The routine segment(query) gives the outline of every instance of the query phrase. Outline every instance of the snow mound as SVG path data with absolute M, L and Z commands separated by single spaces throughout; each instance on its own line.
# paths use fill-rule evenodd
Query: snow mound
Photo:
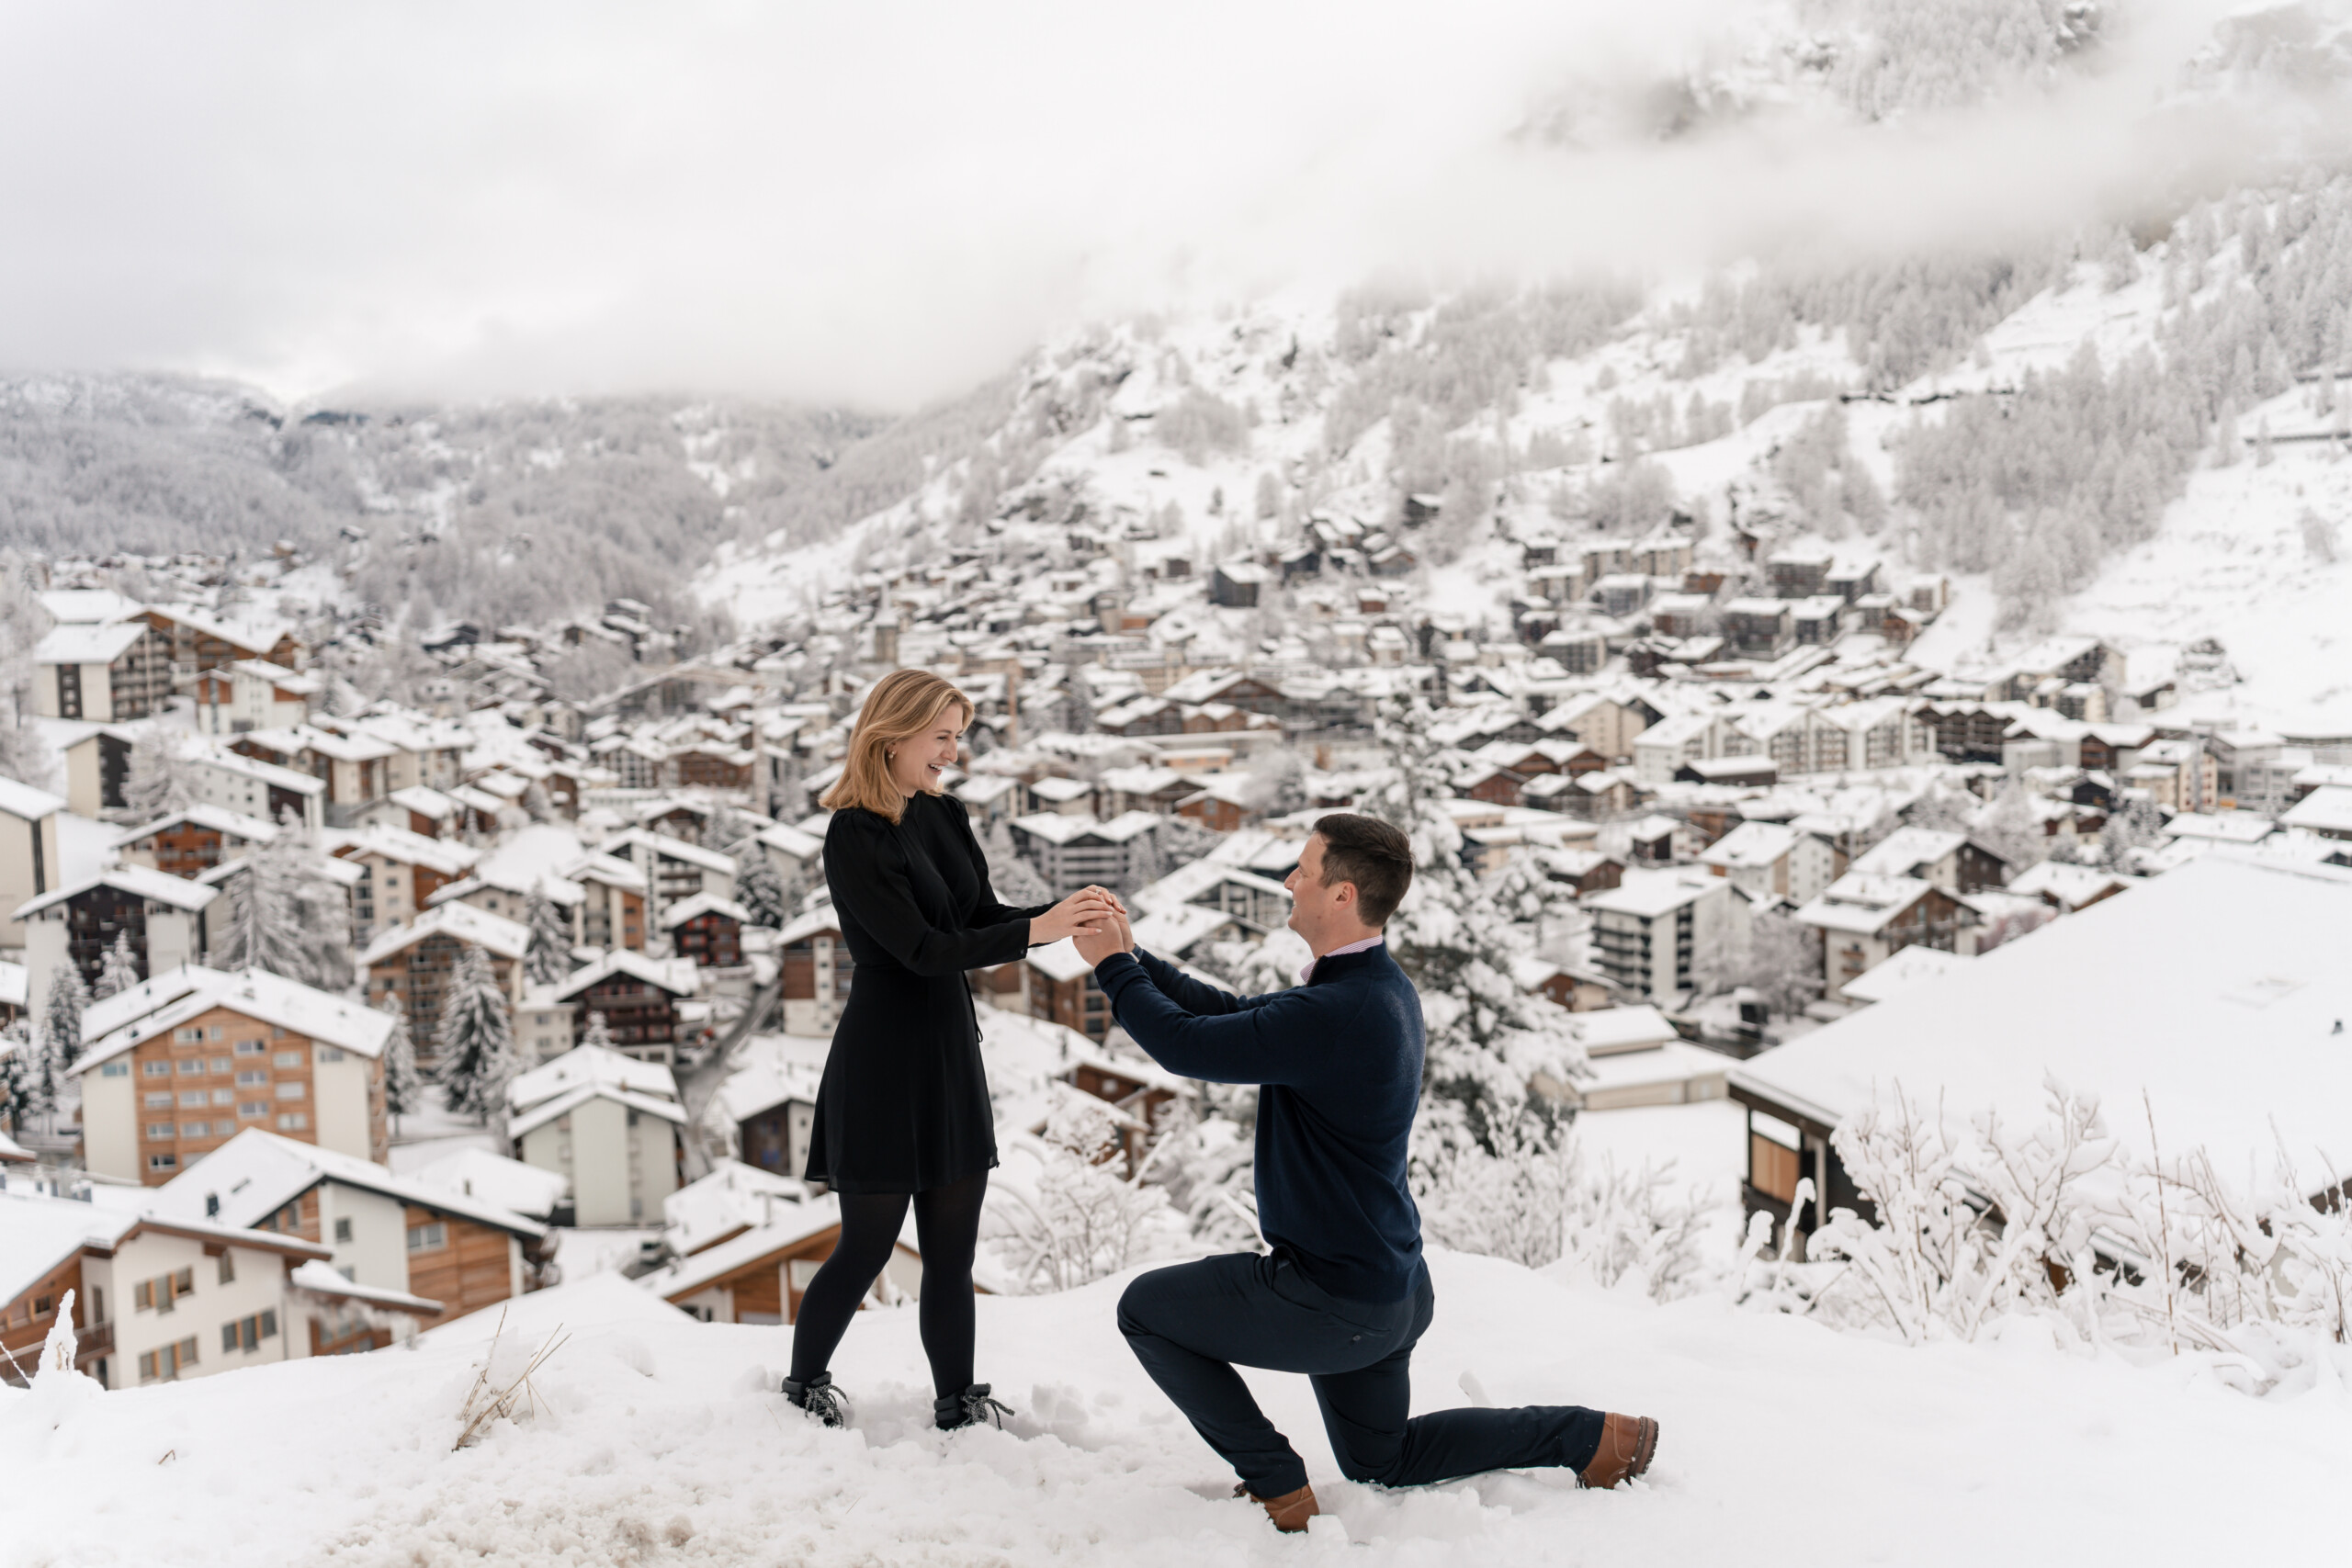
M 1652 1414 L 1663 1423 L 1659 1458 L 1647 1481 L 1618 1493 L 1582 1493 L 1560 1472 L 1504 1474 L 1390 1494 L 1338 1479 L 1304 1379 L 1248 1373 L 1270 1414 L 1297 1442 L 1332 1520 L 1306 1543 L 1278 1538 L 1255 1510 L 1227 1496 L 1231 1478 L 1143 1376 L 1113 1325 L 1120 1280 L 1054 1296 L 980 1301 L 980 1370 L 1020 1411 L 1004 1432 L 934 1433 L 912 1310 L 869 1312 L 852 1328 L 835 1371 L 859 1400 L 859 1429 L 826 1432 L 786 1408 L 775 1393 L 791 1331 L 635 1315 L 608 1277 L 546 1295 L 571 1338 L 537 1376 L 523 1416 L 454 1452 L 460 1408 L 483 1353 L 481 1338 L 264 1368 L 60 1404 L 0 1389 L 0 1562 L 15 1565 L 149 1562 L 239 1564 L 906 1563 L 1270 1564 L 1354 1541 L 1365 1564 L 1662 1562 L 1984 1564 L 2031 1549 L 2061 1561 L 2303 1560 L 2333 1527 L 2327 1497 L 2352 1458 L 2352 1423 L 2338 1363 L 2320 1364 L 2303 1393 L 2254 1400 L 2223 1391 L 2205 1359 L 2143 1364 L 2058 1348 L 2044 1327 L 2023 1321 L 1991 1342 L 1907 1349 L 1703 1299 L 1659 1308 L 1634 1295 L 1573 1288 L 1491 1259 L 1437 1254 L 1438 1323 L 1420 1348 L 1418 1409 L 1460 1404 L 1466 1385 L 1502 1402 L 1572 1401 Z

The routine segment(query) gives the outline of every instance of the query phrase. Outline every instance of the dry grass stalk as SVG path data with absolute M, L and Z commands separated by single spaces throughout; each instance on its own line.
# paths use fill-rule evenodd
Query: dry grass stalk
M 527 1401 L 530 1411 L 537 1412 L 536 1392 L 531 1385 L 531 1377 L 569 1339 L 559 1324 L 519 1375 L 501 1390 L 491 1387 L 490 1371 L 503 1328 L 504 1310 L 479 1372 L 461 1410 L 464 1425 L 452 1451 L 469 1446 L 492 1419 L 514 1416 L 519 1401 Z

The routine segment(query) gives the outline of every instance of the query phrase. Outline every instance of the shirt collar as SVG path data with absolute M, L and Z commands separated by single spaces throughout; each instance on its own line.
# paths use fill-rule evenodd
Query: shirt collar
M 1365 952 L 1383 945 L 1385 933 L 1374 936 L 1333 949 L 1321 956 L 1327 958 Z M 1311 977 L 1320 959 L 1310 959 L 1310 963 L 1301 970 L 1299 982 L 1302 986 L 1311 983 Z

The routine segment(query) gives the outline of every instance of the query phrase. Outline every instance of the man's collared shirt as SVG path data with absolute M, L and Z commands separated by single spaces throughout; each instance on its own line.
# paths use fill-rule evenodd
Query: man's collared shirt
M 1361 953 L 1383 945 L 1385 937 L 1383 933 L 1333 949 L 1320 956 L 1327 957 Z M 1319 958 L 1313 958 L 1300 972 L 1299 984 L 1304 985 L 1309 984 Z

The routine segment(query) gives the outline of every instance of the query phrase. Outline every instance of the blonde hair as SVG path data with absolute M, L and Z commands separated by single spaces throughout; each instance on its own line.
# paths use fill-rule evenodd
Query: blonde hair
M 927 731 L 950 704 L 961 708 L 964 727 L 975 716 L 972 702 L 948 681 L 928 671 L 910 668 L 893 671 L 877 681 L 868 692 L 855 722 L 839 779 L 821 795 L 820 805 L 831 811 L 860 807 L 896 823 L 901 818 L 905 798 L 890 777 L 888 750 Z M 927 788 L 922 793 L 937 795 L 942 792 Z

